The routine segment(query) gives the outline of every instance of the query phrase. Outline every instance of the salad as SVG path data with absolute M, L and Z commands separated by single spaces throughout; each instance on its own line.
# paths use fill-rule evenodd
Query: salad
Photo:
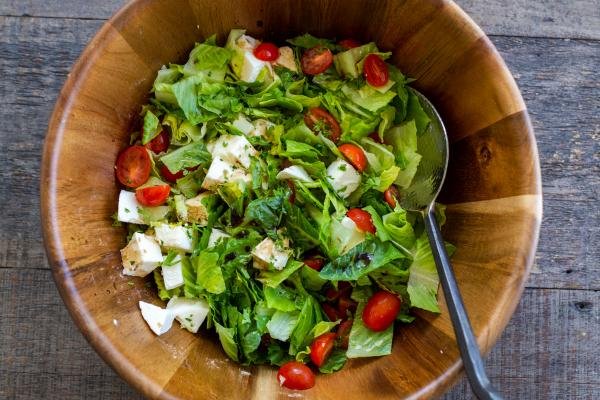
M 411 80 L 386 61 L 392 53 L 379 51 L 375 43 L 362 44 L 352 40 L 335 41 L 317 38 L 307 34 L 288 40 L 285 47 L 258 40 L 235 28 L 221 47 L 214 36 L 195 46 L 185 64 L 169 64 L 158 71 L 149 102 L 142 109 L 143 123 L 116 161 L 116 177 L 124 188 L 120 191 L 115 223 L 128 225 L 128 244 L 121 251 L 124 276 L 151 276 L 165 307 L 139 301 L 142 316 L 156 335 L 167 333 L 176 319 L 183 328 L 197 334 L 201 325 L 215 330 L 226 355 L 240 364 L 268 364 L 279 366 L 279 384 L 292 389 L 306 389 L 314 386 L 314 372 L 331 373 L 342 368 L 348 359 L 391 354 L 394 329 L 414 321 L 413 307 L 439 313 L 437 299 L 438 277 L 420 214 L 402 210 L 398 194 L 411 184 L 421 158 L 416 139 L 429 127 L 430 119 L 408 86 Z M 443 207 L 437 206 L 438 220 L 443 221 Z

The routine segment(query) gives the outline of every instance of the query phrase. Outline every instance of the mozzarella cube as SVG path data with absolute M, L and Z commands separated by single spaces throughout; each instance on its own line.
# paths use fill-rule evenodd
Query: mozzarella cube
M 203 192 L 194 197 L 190 199 L 185 200 L 185 206 L 187 210 L 187 221 L 191 222 L 196 223 L 200 226 L 206 226 L 208 222 L 209 214 L 210 212 L 209 205 L 212 201 L 211 198 L 216 195 L 209 192 Z
M 189 229 L 180 225 L 171 225 L 167 223 L 161 223 L 154 227 L 156 239 L 161 246 L 167 249 L 180 250 L 178 251 L 191 252 L 192 250 L 192 237 Z
M 178 254 L 173 261 L 172 265 L 162 265 L 161 270 L 165 287 L 168 290 L 174 289 L 183 285 L 184 284 L 184 280 L 181 261 L 181 258 Z
M 275 60 L 275 64 L 286 68 L 295 72 L 299 71 L 298 70 L 293 50 L 289 46 L 279 47 L 279 57 Z
M 209 238 L 207 247 L 210 248 L 214 247 L 221 239 L 231 238 L 229 237 L 232 237 L 223 231 L 216 228 L 212 228 Z
M 265 238 L 262 242 L 258 244 L 252 252 L 254 262 L 253 263 L 254 268 L 261 269 L 266 269 L 271 265 L 277 270 L 282 270 L 286 265 L 292 253 L 292 252 L 289 248 L 289 239 L 283 239 L 283 246 L 279 246 L 270 238 Z
M 147 275 L 151 272 L 162 262 L 163 258 L 160 247 L 153 237 L 139 232 L 135 232 L 127 246 L 121 250 L 122 264 L 124 269 L 122 274 L 133 276 L 138 276 L 143 277 Z
M 361 177 L 351 164 L 344 160 L 338 159 L 330 164 L 330 165 L 327 169 L 327 179 L 333 188 L 341 198 L 345 198 L 349 197 L 351 193 L 357 189 L 361 181 Z
M 253 124 L 242 114 L 239 114 L 238 116 L 232 123 L 233 126 L 240 131 L 245 135 L 249 135 L 255 128 Z M 212 154 L 212 149 L 211 152 Z
M 166 308 L 173 313 L 175 317 L 181 324 L 184 328 L 193 333 L 197 333 L 199 328 L 209 313 L 209 306 L 204 300 L 198 299 L 191 299 L 174 297 L 169 300 Z
M 263 70 L 263 69 L 267 68 L 268 69 L 270 65 L 267 62 L 257 59 L 254 55 L 252 51 L 246 51 L 243 53 L 242 66 L 240 76 L 240 80 L 251 83 L 256 81 Z
M 235 42 L 236 46 L 240 49 L 246 51 L 252 52 L 260 43 L 258 40 L 248 35 L 243 34 Z
M 258 119 L 252 122 L 254 128 L 253 129 L 249 134 L 249 136 L 256 137 L 266 137 L 268 129 L 274 126 L 275 126 L 275 124 L 265 119 Z
M 144 222 L 139 214 L 139 209 L 141 206 L 138 202 L 135 196 L 134 192 L 127 191 L 125 190 L 121 190 L 119 195 L 118 208 L 118 221 L 126 223 L 143 224 Z
M 354 221 L 345 215 L 340 222 L 335 221 L 332 225 L 332 237 L 342 255 L 349 251 L 351 249 L 365 240 L 366 236 L 365 232 L 358 229 Z
M 232 135 L 222 135 L 217 139 L 211 152 L 213 159 L 215 159 L 219 157 L 232 163 L 238 163 L 246 169 L 250 167 L 251 157 L 256 156 L 258 153 L 250 143 L 244 136 Z
M 277 174 L 276 179 L 281 180 L 293 179 L 302 182 L 310 183 L 314 181 L 303 167 L 299 166 L 291 166 L 282 170 Z
M 139 301 L 139 307 L 144 319 L 152 331 L 157 335 L 161 335 L 167 332 L 171 328 L 175 315 L 169 310 L 160 308 L 152 304 L 141 301 Z
M 202 184 L 203 189 L 213 190 L 218 186 L 228 182 L 234 182 L 236 181 L 245 184 L 251 183 L 252 179 L 251 175 L 247 171 L 242 168 L 222 159 L 221 157 L 213 158 L 213 160 Z

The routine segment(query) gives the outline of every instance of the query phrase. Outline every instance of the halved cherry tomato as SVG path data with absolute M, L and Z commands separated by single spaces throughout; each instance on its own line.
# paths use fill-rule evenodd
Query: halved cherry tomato
M 295 390 L 304 390 L 312 388 L 315 383 L 315 376 L 309 367 L 297 361 L 290 361 L 281 366 L 277 374 L 277 378 L 281 386 L 285 386 L 287 388 Z
M 338 123 L 330 113 L 321 107 L 316 107 L 308 110 L 304 117 L 304 121 L 308 128 L 310 128 L 313 132 L 317 133 L 321 132 L 330 139 L 335 142 L 339 140 L 341 133 L 341 129 Z
M 350 39 L 344 39 L 340 41 L 339 42 L 338 44 L 346 50 L 354 48 L 361 46 L 360 42 L 356 41 L 358 40 Z
M 275 44 L 267 42 L 263 42 L 255 48 L 253 53 L 256 58 L 263 61 L 275 61 L 279 56 L 279 49 Z
M 145 145 L 145 146 L 156 154 L 158 154 L 167 150 L 170 144 L 170 138 L 167 132 L 163 130 L 153 139 Z
M 370 134 L 369 135 L 370 138 L 377 143 L 383 144 L 383 141 L 379 136 L 378 132 L 375 131 Z
M 339 319 L 340 319 L 337 313 L 337 311 L 332 305 L 325 303 L 324 302 L 321 306 L 324 312 L 330 321 L 335 321 Z
M 304 264 L 313 269 L 317 271 L 320 271 L 324 265 L 326 261 L 322 258 L 318 257 L 312 257 L 304 260 Z
M 145 183 L 149 178 L 151 167 L 151 162 L 150 157 L 145 147 L 137 145 L 128 148 L 119 154 L 116 163 L 116 175 L 118 180 L 125 186 L 133 188 L 137 187 Z
M 301 58 L 301 66 L 304 73 L 308 75 L 316 75 L 321 73 L 328 69 L 332 65 L 333 61 L 333 56 L 332 52 L 328 49 L 321 46 L 317 46 L 310 49 L 306 50 L 303 54 Z
M 160 172 L 163 177 L 168 181 L 172 183 L 174 183 L 179 179 L 183 177 L 184 173 L 183 169 L 174 174 L 170 172 L 170 170 L 164 165 L 160 168 Z
M 339 341 L 340 345 L 341 348 L 346 349 L 348 348 L 349 336 L 352 327 L 353 321 L 354 320 L 349 319 L 348 320 L 342 321 L 338 327 L 336 333 L 336 335 Z
M 386 202 L 391 208 L 395 208 L 397 199 L 399 198 L 399 192 L 396 186 L 393 185 L 386 189 L 384 193 L 384 198 Z
M 159 185 L 157 186 L 151 186 L 137 189 L 135 194 L 137 200 L 140 204 L 144 206 L 148 206 L 152 207 L 162 205 L 167 199 L 170 193 L 170 185 Z
M 340 315 L 344 318 L 348 318 L 348 312 L 354 313 L 356 310 L 357 306 L 357 302 L 348 297 L 341 297 L 338 301 L 338 315 Z
M 350 162 L 359 172 L 363 172 L 367 166 L 367 159 L 362 149 L 354 144 L 347 143 L 339 146 L 338 148 L 340 151 Z
M 352 291 L 353 287 L 349 282 L 345 281 L 339 281 L 337 287 L 338 288 L 330 287 L 326 292 L 326 298 L 330 301 L 334 301 L 341 297 L 349 297 Z
M 330 332 L 321 335 L 314 339 L 310 347 L 310 356 L 312 361 L 317 367 L 321 367 L 327 359 L 333 349 L 336 337 L 336 333 Z
M 371 215 L 368 212 L 358 208 L 353 208 L 348 211 L 346 216 L 353 220 L 359 230 L 366 232 L 371 232 L 369 233 L 376 234 L 376 229 L 373 224 Z
M 369 54 L 365 59 L 363 70 L 363 74 L 368 83 L 372 86 L 379 87 L 384 86 L 388 82 L 389 78 L 389 73 L 387 65 L 378 55 L 374 54 Z
M 362 313 L 362 318 L 365 326 L 374 331 L 382 331 L 388 328 L 394 321 L 400 310 L 402 303 L 401 299 L 397 296 L 387 291 L 382 290 L 375 293 L 368 301 Z

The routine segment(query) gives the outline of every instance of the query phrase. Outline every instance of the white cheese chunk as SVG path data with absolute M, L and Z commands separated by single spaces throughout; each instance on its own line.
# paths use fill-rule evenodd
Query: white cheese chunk
M 202 184 L 203 189 L 213 190 L 220 185 L 229 182 L 239 182 L 243 184 L 249 184 L 252 180 L 251 175 L 243 168 L 221 158 L 222 157 L 213 158 L 213 160 Z
M 210 248 L 214 247 L 218 242 L 222 239 L 230 238 L 231 236 L 221 230 L 216 228 L 212 228 L 209 238 L 207 247 Z
M 286 46 L 282 46 L 284 47 L 279 47 L 279 57 L 275 60 L 274 64 L 287 68 L 297 73 L 298 69 L 293 51 L 290 47 Z
M 314 181 L 303 167 L 299 166 L 291 166 L 282 170 L 277 174 L 276 179 L 280 180 L 284 180 L 291 179 L 309 183 L 314 182 Z
M 134 192 L 127 191 L 125 190 L 121 190 L 119 195 L 118 208 L 118 221 L 126 223 L 142 224 L 144 223 L 139 213 L 139 209 L 141 206 L 137 201 L 136 197 Z
M 249 136 L 258 137 L 266 137 L 268 129 L 274 126 L 275 126 L 275 124 L 265 119 L 260 118 L 252 122 L 254 128 L 253 129 L 249 134 Z
M 167 332 L 171 328 L 175 315 L 169 310 L 160 308 L 152 304 L 141 301 L 139 301 L 139 307 L 144 319 L 152 331 L 157 335 L 161 335 Z
M 251 51 L 247 51 L 243 53 L 243 57 L 242 66 L 240 74 L 240 80 L 251 83 L 251 82 L 255 82 L 263 70 L 263 69 L 268 68 L 268 63 L 257 58 L 254 55 Z
M 245 135 L 249 135 L 255 128 L 255 127 L 243 114 L 239 114 L 238 116 L 232 123 L 233 126 L 240 131 Z M 212 149 L 211 152 L 212 154 Z
M 200 226 L 207 226 L 210 211 L 205 203 L 213 194 L 209 192 L 203 192 L 194 197 L 190 199 L 185 200 L 185 206 L 187 211 L 186 215 L 188 223 L 189 222 L 197 223 Z
M 168 290 L 174 289 L 183 285 L 184 284 L 184 280 L 181 261 L 181 258 L 178 254 L 173 261 L 171 265 L 162 265 L 161 270 L 165 287 Z
M 330 165 L 327 169 L 327 179 L 333 188 L 342 198 L 346 198 L 357 189 L 361 181 L 361 177 L 351 164 L 344 160 L 338 159 L 330 164 Z
M 219 157 L 226 161 L 233 163 L 238 163 L 247 169 L 250 165 L 251 161 L 251 157 L 256 156 L 258 153 L 246 138 L 247 137 L 236 135 L 222 135 L 217 139 L 211 152 L 213 159 L 219 158 Z
M 190 252 L 192 249 L 192 240 L 191 233 L 189 229 L 180 225 L 171 225 L 166 223 L 162 223 L 154 226 L 156 240 L 163 248 L 168 249 L 178 250 L 186 252 Z
M 135 232 L 127 246 L 121 250 L 122 264 L 124 269 L 122 274 L 133 276 L 138 276 L 143 277 L 147 275 L 155 269 L 163 259 L 160 247 L 153 237 L 144 234 L 139 232 Z
M 257 47 L 260 43 L 260 41 L 248 35 L 243 34 L 235 42 L 236 45 L 240 50 L 252 52 L 256 46 Z
M 358 229 L 354 221 L 345 215 L 341 221 L 333 220 L 331 227 L 333 240 L 340 252 L 340 254 L 344 254 L 357 245 L 363 242 L 366 238 L 366 234 Z
M 253 266 L 258 269 L 266 269 L 271 265 L 277 270 L 282 270 L 286 265 L 292 253 L 292 252 L 289 248 L 289 239 L 284 239 L 282 247 L 278 245 L 270 238 L 265 238 L 262 242 L 258 244 L 252 252 L 253 260 Z
M 183 327 L 193 333 L 197 333 L 201 325 L 206 318 L 209 312 L 209 306 L 204 300 L 198 299 L 190 299 L 174 297 L 170 299 L 167 305 L 167 309 L 174 314 L 176 319 L 180 322 Z

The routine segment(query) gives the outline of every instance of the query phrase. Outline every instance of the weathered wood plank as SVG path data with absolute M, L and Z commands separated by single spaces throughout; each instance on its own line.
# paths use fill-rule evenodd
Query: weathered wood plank
M 0 304 L 0 314 L 3 318 L 0 330 L 0 398 L 21 399 L 41 398 L 54 399 L 107 398 L 114 399 L 140 398 L 103 363 L 86 342 L 72 322 L 55 288 L 49 270 L 0 269 L 0 286 L 6 294 Z M 600 354 L 600 291 L 541 290 L 527 289 L 510 324 L 488 358 L 487 367 L 491 378 L 504 392 L 507 399 L 592 399 L 600 396 L 600 371 L 595 367 Z M 473 397 L 463 381 L 444 398 L 449 400 Z
M 519 0 L 515 1 L 505 0 L 457 0 L 458 4 L 481 26 L 486 33 L 493 35 L 503 35 L 568 38 L 583 38 L 600 39 L 600 9 L 597 0 L 555 1 L 551 7 L 546 0 Z M 43 2 L 34 0 L 21 1 L 17 0 L 5 0 L 0 5 L 0 15 L 81 18 L 107 19 L 123 5 L 128 2 L 124 0 L 110 0 L 91 2 L 87 2 L 79 0 L 69 0 L 63 1 L 55 0 Z
M 597 95 L 600 85 L 600 42 L 594 41 L 496 37 L 494 41 L 516 77 L 528 105 L 537 137 L 542 166 L 545 214 L 536 267 L 528 283 L 529 287 L 600 288 L 600 249 L 593 244 L 598 243 L 600 223 L 597 200 L 600 196 L 600 167 L 598 147 L 600 143 L 600 99 Z M 0 230 L 0 267 L 29 267 L 48 268 L 40 240 L 38 200 L 39 158 L 48 119 L 58 92 L 72 64 L 86 43 L 100 26 L 102 21 L 0 17 L 0 71 L 4 79 L 0 80 L 0 90 L 3 94 L 3 105 L 0 109 L 0 117 L 11 124 L 0 137 L 0 162 L 4 167 L 0 172 L 3 186 L 0 190 L 1 214 L 4 225 L 16 228 Z

